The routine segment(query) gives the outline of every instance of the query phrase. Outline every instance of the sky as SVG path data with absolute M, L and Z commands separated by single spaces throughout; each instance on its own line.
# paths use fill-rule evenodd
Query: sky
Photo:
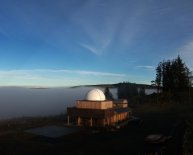
M 0 0 L 0 86 L 70 86 L 91 84 L 116 83 L 125 81 L 137 83 L 150 84 L 155 78 L 155 69 L 158 63 L 163 60 L 175 59 L 179 54 L 191 71 L 193 68 L 193 0 L 54 0 Z

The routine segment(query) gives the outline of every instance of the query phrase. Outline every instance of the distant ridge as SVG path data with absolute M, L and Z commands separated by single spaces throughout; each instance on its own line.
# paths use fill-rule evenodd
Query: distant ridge
M 121 82 L 123 83 L 109 84 L 103 84 L 89 85 L 85 85 L 73 86 L 69 88 L 87 87 L 98 87 L 107 88 L 105 87 L 112 88 L 117 88 L 119 85 L 124 84 L 129 84 L 133 85 L 137 87 L 142 87 L 151 89 L 149 88 L 156 88 L 158 87 L 146 84 L 141 84 L 126 82 Z

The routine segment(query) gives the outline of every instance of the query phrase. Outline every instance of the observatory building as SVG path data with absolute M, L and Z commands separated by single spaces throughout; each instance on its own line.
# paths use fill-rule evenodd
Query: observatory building
M 123 124 L 128 120 L 131 115 L 131 112 L 129 108 L 128 109 L 128 104 L 127 100 L 118 100 L 114 101 L 110 100 L 106 100 L 106 98 L 103 92 L 99 89 L 93 89 L 86 94 L 85 100 L 77 100 L 76 103 L 75 107 L 69 107 L 67 108 L 68 122 L 69 123 L 72 118 L 76 120 L 76 125 L 80 126 L 101 128 L 115 126 Z

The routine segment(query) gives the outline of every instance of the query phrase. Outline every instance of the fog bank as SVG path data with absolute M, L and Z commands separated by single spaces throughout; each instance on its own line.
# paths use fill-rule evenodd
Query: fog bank
M 80 100 L 85 98 L 86 93 L 90 90 L 94 88 L 92 87 L 88 87 L 66 88 L 58 88 L 38 89 L 30 88 L 4 87 L 0 87 L 0 119 L 4 119 L 16 117 L 20 117 L 25 116 L 23 117 L 32 116 L 42 116 L 55 115 L 63 113 L 65 113 L 68 106 L 72 106 L 74 105 L 76 100 Z M 111 91 L 114 96 L 116 97 L 116 89 L 112 89 Z

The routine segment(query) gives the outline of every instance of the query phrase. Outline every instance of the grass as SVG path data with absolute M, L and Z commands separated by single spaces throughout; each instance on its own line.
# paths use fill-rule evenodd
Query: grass
M 184 118 L 187 118 L 191 116 L 193 111 L 193 104 L 175 104 L 169 103 L 171 104 L 165 103 L 161 103 L 157 104 L 153 103 L 154 104 L 144 104 L 140 105 L 133 109 L 134 113 L 136 114 L 140 114 L 140 115 L 144 114 L 153 113 L 159 114 L 163 114 L 167 115 L 168 114 L 174 115 L 176 116 L 177 115 Z
M 192 153 L 193 139 L 193 119 L 193 115 L 192 113 L 193 109 L 193 105 L 159 104 L 144 104 L 138 106 L 133 109 L 134 116 L 138 116 L 142 118 L 145 122 L 140 126 L 129 126 L 116 132 L 101 132 L 94 134 L 85 133 L 69 135 L 61 138 L 56 141 L 47 139 L 30 134 L 24 132 L 24 130 L 31 128 L 49 125 L 58 125 L 63 126 L 65 122 L 67 122 L 65 115 L 61 115 L 49 117 L 20 118 L 3 121 L 0 121 L 0 150 L 1 154 L 62 154 L 114 154 L 130 154 L 134 155 L 139 153 L 139 151 L 143 150 L 143 140 L 146 135 L 154 133 L 162 133 L 167 134 L 175 123 L 182 120 L 187 122 L 187 129 L 185 134 L 185 138 L 183 146 L 184 151 L 184 155 L 189 155 Z
M 193 120 L 188 120 L 186 121 L 187 127 L 184 137 L 183 151 L 184 155 L 192 155 L 193 153 Z
M 138 107 L 134 110 L 136 114 L 143 117 L 148 116 L 152 117 L 154 115 L 160 115 L 160 120 L 162 116 L 168 120 L 169 119 L 172 117 L 176 119 L 185 121 L 186 125 L 186 130 L 184 135 L 183 150 L 183 155 L 192 155 L 193 153 L 193 104 L 168 104 L 164 103 L 166 104 L 145 104 Z

